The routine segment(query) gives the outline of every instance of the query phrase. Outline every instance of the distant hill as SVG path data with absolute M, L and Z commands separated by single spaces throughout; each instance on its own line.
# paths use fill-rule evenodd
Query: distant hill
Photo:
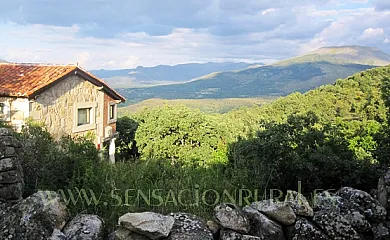
M 7 61 L 0 59 L 0 63 L 6 63 Z
M 378 66 L 384 66 L 390 64 L 390 55 L 383 52 L 380 49 L 376 48 L 360 46 L 345 46 L 341 47 L 324 47 L 305 55 L 278 62 L 274 65 L 282 66 L 300 63 L 315 62 L 319 62 L 324 61 L 337 64 L 356 64 Z
M 105 69 L 97 70 L 91 70 L 90 72 L 99 77 L 104 79 L 111 87 L 130 87 L 151 86 L 185 82 L 201 76 L 216 72 L 235 70 L 246 68 L 255 64 L 243 63 L 244 62 L 234 63 L 230 62 L 224 63 L 218 63 L 210 62 L 208 63 L 192 63 L 175 65 L 171 66 L 165 65 L 160 65 L 153 67 L 144 67 L 140 66 L 136 68 L 132 69 L 104 70 Z M 256 65 L 264 65 L 260 63 Z
M 237 71 L 230 71 L 210 74 L 187 83 L 169 85 L 144 88 L 126 88 L 117 89 L 131 102 L 137 102 L 151 98 L 176 99 L 235 98 L 263 96 L 283 96 L 296 91 L 301 92 L 307 91 L 322 85 L 334 83 L 339 78 L 344 78 L 358 72 L 378 66 L 390 64 L 390 56 L 382 52 L 376 48 L 353 46 L 347 46 L 343 47 L 330 47 L 322 48 L 304 55 L 294 58 L 282 61 L 272 65 L 266 66 L 252 67 Z

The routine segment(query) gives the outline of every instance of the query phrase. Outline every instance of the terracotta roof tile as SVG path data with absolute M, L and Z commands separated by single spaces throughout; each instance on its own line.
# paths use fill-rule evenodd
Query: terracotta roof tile
M 27 97 L 36 91 L 50 84 L 76 69 L 77 69 L 77 66 L 71 65 L 49 65 L 27 64 L 0 63 L 0 95 L 11 96 L 20 96 Z
M 29 97 L 39 90 L 51 84 L 74 71 L 81 72 L 96 84 L 100 86 L 103 86 L 106 91 L 117 99 L 124 101 L 126 100 L 121 95 L 111 88 L 102 80 L 75 65 L 59 65 L 37 64 L 4 63 L 0 63 L 0 96 Z

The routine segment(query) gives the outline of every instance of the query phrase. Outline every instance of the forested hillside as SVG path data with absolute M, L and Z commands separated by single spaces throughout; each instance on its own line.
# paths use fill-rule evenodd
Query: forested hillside
M 175 99 L 171 100 L 163 99 L 148 99 L 141 102 L 124 106 L 118 108 L 118 115 L 122 116 L 135 113 L 140 111 L 145 108 L 151 109 L 157 107 L 161 107 L 165 105 L 173 106 L 180 105 L 184 105 L 190 108 L 194 109 L 198 109 L 203 112 L 210 113 L 226 113 L 233 110 L 243 107 L 260 106 L 272 102 L 279 97 L 257 97 L 255 98 L 235 98 L 213 99 Z
M 303 94 L 295 93 L 264 106 L 238 109 L 225 114 L 207 114 L 181 106 L 167 106 L 144 111 L 127 118 L 122 118 L 118 124 L 119 131 L 126 124 L 124 137 L 132 136 L 135 138 L 127 139 L 121 144 L 123 156 L 136 153 L 142 159 L 159 158 L 175 164 L 202 166 L 211 166 L 217 163 L 232 164 L 247 172 L 250 185 L 276 177 L 275 187 L 283 181 L 284 186 L 289 186 L 288 182 L 295 184 L 291 179 L 306 179 L 309 189 L 315 188 L 318 184 L 310 185 L 325 173 L 321 171 L 330 167 L 328 173 L 334 177 L 347 169 L 351 169 L 351 178 L 343 177 L 340 181 L 349 181 L 360 176 L 354 175 L 356 167 L 378 163 L 379 158 L 375 155 L 378 145 L 377 138 L 386 126 L 387 111 L 383 98 L 383 89 L 390 75 L 390 67 L 381 67 L 352 75 L 331 85 L 327 85 Z M 283 171 L 292 170 L 301 165 L 300 173 L 294 173 L 286 179 L 279 179 Z M 343 165 L 338 170 L 334 168 L 335 163 Z M 306 170 L 312 174 L 305 174 Z
M 128 102 L 136 102 L 151 98 L 176 99 L 242 98 L 264 96 L 284 96 L 297 91 L 302 93 L 320 86 L 334 83 L 337 79 L 346 77 L 358 72 L 378 66 L 390 64 L 390 56 L 376 48 L 372 48 L 356 46 L 347 46 L 343 47 L 334 47 L 322 48 L 316 51 L 294 58 L 282 61 L 272 65 L 253 67 L 237 71 L 231 71 L 216 73 L 204 76 L 187 83 L 169 85 L 144 88 L 124 88 L 118 89 L 128 100 Z
M 382 67 L 356 74 L 344 80 L 339 80 L 333 85 L 327 85 L 303 94 L 299 93 L 294 93 L 288 96 L 280 98 L 272 103 L 259 107 L 244 108 L 230 112 L 226 114 L 207 114 L 191 110 L 183 106 L 176 107 L 168 106 L 158 108 L 144 111 L 134 115 L 133 118 L 137 119 L 140 123 L 140 127 L 137 132 L 140 142 L 148 139 L 144 146 L 149 146 L 151 143 L 156 144 L 156 139 L 152 140 L 151 134 L 142 132 L 150 123 L 151 132 L 155 132 L 156 127 L 166 128 L 171 135 L 163 135 L 171 137 L 173 141 L 169 145 L 175 145 L 175 133 L 172 129 L 176 126 L 184 126 L 188 124 L 189 129 L 179 129 L 183 133 L 196 130 L 191 128 L 190 122 L 198 117 L 205 120 L 201 124 L 214 120 L 213 128 L 219 127 L 218 131 L 220 136 L 228 141 L 234 141 L 237 136 L 246 136 L 254 133 L 261 128 L 260 123 L 262 121 L 268 122 L 285 123 L 289 116 L 303 116 L 309 112 L 316 116 L 320 123 L 330 123 L 344 129 L 343 132 L 353 135 L 355 131 L 366 128 L 367 124 L 379 127 L 386 120 L 386 112 L 381 93 L 381 84 L 383 80 L 390 75 L 390 67 Z M 145 134 L 145 139 L 141 139 L 141 134 Z M 156 137 L 161 140 L 165 138 Z M 144 147 L 140 146 L 142 151 Z M 155 133 L 159 137 L 159 133 Z

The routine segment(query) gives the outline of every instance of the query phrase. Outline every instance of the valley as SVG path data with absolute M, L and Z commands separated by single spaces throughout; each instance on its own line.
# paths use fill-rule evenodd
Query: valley
M 346 77 L 358 72 L 379 66 L 384 66 L 390 64 L 390 56 L 376 48 L 357 46 L 346 46 L 344 47 L 325 47 L 301 56 L 281 61 L 271 65 L 253 65 L 240 70 L 234 70 L 210 73 L 206 75 L 197 77 L 184 83 L 180 82 L 171 83 L 177 79 L 173 78 L 165 81 L 158 86 L 129 88 L 119 87 L 117 89 L 127 100 L 127 105 L 141 102 L 148 99 L 165 99 L 169 100 L 180 99 L 213 99 L 236 98 L 250 98 L 263 96 L 272 97 L 284 96 L 294 92 L 304 92 L 326 84 L 333 84 L 337 79 Z M 95 72 L 99 77 L 104 77 L 103 73 Z M 177 76 L 181 74 L 172 73 L 172 76 Z M 116 84 L 121 85 L 120 81 Z

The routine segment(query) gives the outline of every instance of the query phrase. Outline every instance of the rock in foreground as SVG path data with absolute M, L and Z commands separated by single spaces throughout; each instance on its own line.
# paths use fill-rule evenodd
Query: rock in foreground
M 249 233 L 250 229 L 250 225 L 249 221 L 242 211 L 237 207 L 232 204 L 223 204 L 216 206 L 214 210 L 215 217 L 218 222 L 222 227 L 246 234 Z
M 71 220 L 65 227 L 64 232 L 66 239 L 71 239 L 94 240 L 99 240 L 103 239 L 103 228 L 104 224 L 103 220 L 99 217 L 95 215 L 85 214 L 80 214 Z
M 52 236 L 53 231 L 56 229 L 62 230 L 69 218 L 66 206 L 60 199 L 59 195 L 57 193 L 49 191 L 40 191 L 23 200 L 17 204 L 11 207 L 0 224 L 0 239 L 24 239 L 45 240 Z
M 213 235 L 207 227 L 205 221 L 200 218 L 194 215 L 185 213 L 171 213 L 170 216 L 174 217 L 175 221 L 168 240 L 213 240 Z
M 259 211 L 268 217 L 286 226 L 294 224 L 296 219 L 296 216 L 292 208 L 288 204 L 281 202 L 277 202 L 273 200 L 263 200 L 265 201 L 255 202 L 251 203 L 251 207 Z
M 118 222 L 121 227 L 150 238 L 151 239 L 160 239 L 168 236 L 173 226 L 175 219 L 171 216 L 167 216 L 160 214 L 152 212 L 144 212 L 142 213 L 128 213 L 120 217 Z

